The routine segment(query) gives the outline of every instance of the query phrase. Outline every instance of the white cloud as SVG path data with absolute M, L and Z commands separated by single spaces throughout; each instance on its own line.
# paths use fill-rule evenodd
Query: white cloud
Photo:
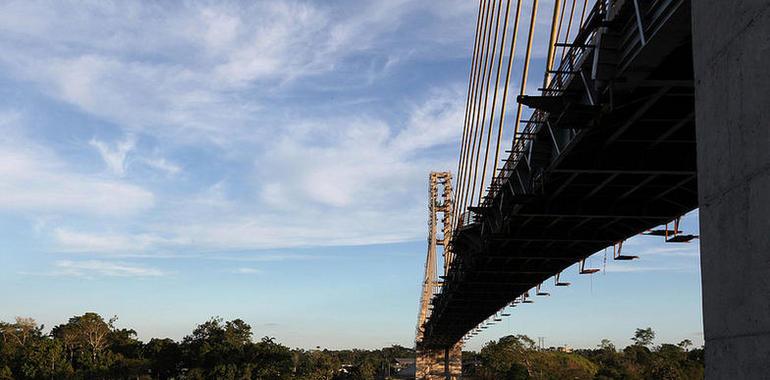
M 86 229 L 61 225 L 52 231 L 60 250 L 102 253 L 150 252 L 160 250 L 229 251 L 234 250 L 388 243 L 419 239 L 424 236 L 426 194 L 424 190 L 429 170 L 444 169 L 452 163 L 453 143 L 457 138 L 462 105 L 457 89 L 434 91 L 425 102 L 412 106 L 411 115 L 396 134 L 397 127 L 375 118 L 347 118 L 290 123 L 273 147 L 262 152 L 255 160 L 256 171 L 239 180 L 240 186 L 256 186 L 260 191 L 257 199 L 248 198 L 236 200 L 228 197 L 228 185 L 223 180 L 197 194 L 171 199 L 160 206 L 151 221 L 138 220 L 129 226 L 138 233 L 126 233 L 128 226 L 108 229 Z M 435 148 L 446 149 L 448 153 L 426 154 Z
M 133 214 L 151 208 L 155 200 L 152 193 L 138 186 L 121 181 L 108 180 L 75 171 L 63 163 L 55 153 L 18 135 L 19 126 L 21 122 L 17 119 L 8 122 L 6 117 L 6 123 L 0 122 L 0 131 L 4 132 L 0 140 L 0 155 L 4 158 L 0 163 L 0 209 L 46 214 L 59 213 L 82 215 L 115 216 Z
M 49 274 L 60 276 L 91 277 L 159 277 L 167 274 L 159 269 L 134 264 L 118 262 L 95 260 L 84 260 L 80 261 L 64 260 L 54 262 L 55 270 Z
M 240 137 L 257 138 L 252 127 L 256 120 L 252 112 L 261 109 L 261 99 L 279 93 L 283 86 L 300 78 L 335 72 L 345 60 L 362 52 L 384 55 L 386 71 L 395 62 L 402 62 L 400 55 L 414 57 L 416 51 L 433 54 L 448 49 L 435 49 L 435 45 L 445 45 L 447 39 L 464 44 L 469 29 L 447 33 L 446 24 L 458 27 L 472 21 L 474 8 L 461 1 L 452 1 L 437 7 L 413 1 L 361 2 L 346 7 L 297 1 L 275 2 L 266 1 L 238 4 L 188 3 L 172 6 L 131 3 L 94 3 L 80 7 L 14 2 L 0 5 L 0 31 L 8 38 L 0 38 L 0 45 L 4 52 L 0 64 L 15 76 L 35 83 L 48 95 L 78 107 L 84 111 L 131 130 L 183 140 L 202 138 L 224 145 Z M 389 37 L 398 31 L 404 15 L 424 15 L 433 29 L 419 31 L 420 40 L 409 38 L 409 47 Z M 366 79 L 373 75 L 365 70 L 347 70 L 338 74 Z M 379 51 L 385 41 L 389 50 Z
M 118 141 L 90 140 L 112 173 L 123 180 L 109 181 L 82 174 L 77 179 L 123 186 L 118 189 L 102 189 L 82 202 L 119 197 L 104 209 L 123 207 L 135 211 L 153 209 L 134 219 L 102 226 L 86 223 L 61 223 L 49 229 L 62 250 L 124 253 L 134 249 L 145 251 L 177 247 L 223 250 L 345 244 L 372 244 L 423 238 L 425 213 L 425 183 L 429 170 L 446 170 L 455 164 L 454 144 L 460 134 L 465 92 L 455 86 L 429 93 L 419 104 L 408 104 L 414 96 L 404 97 L 397 118 L 349 106 L 345 113 L 333 111 L 306 113 L 295 105 L 275 111 L 262 103 L 301 93 L 307 78 L 323 74 L 353 82 L 356 78 L 377 78 L 376 73 L 435 53 L 464 56 L 468 48 L 454 54 L 435 48 L 467 39 L 462 22 L 476 10 L 463 1 L 452 1 L 437 7 L 413 1 L 359 2 L 349 7 L 295 1 L 240 4 L 187 3 L 183 7 L 140 4 L 94 4 L 75 10 L 66 6 L 44 7 L 20 3 L 0 5 L 0 31 L 13 38 L 0 38 L 5 53 L 0 59 L 0 66 L 17 78 L 31 82 L 40 91 L 120 130 L 126 137 Z M 134 166 L 142 165 L 169 175 L 165 178 L 135 178 L 165 187 L 157 189 L 158 203 L 152 193 L 129 183 Z M 181 146 L 197 151 L 210 148 L 210 142 L 216 145 L 211 169 L 194 157 L 188 162 L 166 154 Z M 426 17 L 417 39 L 400 39 L 398 33 L 411 32 L 400 29 L 406 14 Z M 231 192 L 200 188 L 227 181 L 233 175 Z M 201 173 L 232 166 L 245 169 L 236 173 Z M 146 141 L 161 145 L 157 154 L 144 151 Z M 50 177 L 35 175 L 42 183 L 52 182 Z M 12 20 L 34 18 L 28 25 Z M 446 23 L 452 24 L 454 33 L 446 33 Z M 351 66 L 350 59 L 368 61 Z M 358 67 L 375 67 L 373 74 Z M 184 168 L 186 176 L 175 177 Z
M 163 246 L 181 244 L 182 241 L 160 237 L 152 234 L 134 234 L 136 235 L 110 233 L 100 234 L 86 233 L 63 228 L 55 228 L 53 234 L 57 244 L 62 249 L 68 251 L 93 252 L 142 252 L 150 248 L 158 248 Z
M 339 118 L 289 125 L 286 132 L 275 146 L 258 159 L 261 175 L 272 179 L 264 189 L 263 196 L 271 203 L 311 202 L 332 207 L 365 211 L 393 209 L 393 199 L 401 199 L 414 189 L 413 185 L 424 182 L 430 170 L 444 169 L 453 159 L 447 156 L 432 154 L 431 149 L 450 146 L 459 138 L 463 104 L 462 97 L 456 88 L 433 91 L 424 103 L 413 106 L 406 124 L 397 132 L 398 127 L 377 119 L 367 118 Z M 403 204 L 396 207 L 408 207 L 414 204 Z M 424 201 L 421 193 L 420 201 Z
M 93 138 L 89 141 L 89 145 L 94 146 L 97 150 L 110 171 L 115 175 L 119 177 L 124 177 L 128 168 L 132 163 L 138 163 L 169 175 L 175 175 L 181 171 L 180 166 L 160 156 L 156 153 L 152 156 L 140 155 L 136 150 L 136 138 L 130 134 L 112 145 L 108 143 Z M 133 160 L 129 160 L 130 155 Z
M 142 158 L 142 161 L 145 165 L 163 172 L 169 175 L 174 175 L 178 173 L 182 170 L 180 166 L 162 157 L 156 158 Z
M 125 173 L 126 165 L 126 157 L 129 152 L 135 148 L 135 139 L 132 135 L 128 135 L 122 140 L 117 142 L 113 148 L 106 143 L 92 138 L 89 142 L 89 144 L 96 148 L 110 170 L 115 174 L 122 177 Z
M 258 269 L 247 267 L 240 267 L 235 269 L 234 270 L 233 268 L 232 273 L 239 274 L 250 274 L 248 275 L 260 274 L 263 272 L 262 271 Z

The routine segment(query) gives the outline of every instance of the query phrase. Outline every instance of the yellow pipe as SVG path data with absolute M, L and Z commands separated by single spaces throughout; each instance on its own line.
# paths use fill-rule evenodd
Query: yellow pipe
M 550 38 L 548 47 L 548 51 L 546 63 L 546 71 L 543 86 L 544 89 L 547 88 L 550 81 L 551 74 L 547 72 L 552 69 L 555 52 L 554 45 L 555 45 L 559 27 L 560 25 L 556 21 L 560 13 L 561 7 L 561 0 L 555 0 L 553 13 L 552 20 L 552 26 Z

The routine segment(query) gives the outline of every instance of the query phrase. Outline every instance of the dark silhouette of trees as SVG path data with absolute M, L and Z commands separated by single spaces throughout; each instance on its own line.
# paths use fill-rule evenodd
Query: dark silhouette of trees
M 64 348 L 60 342 L 42 333 L 44 326 L 39 326 L 32 318 L 16 318 L 15 323 L 6 323 L 0 322 L 0 379 L 39 379 L 66 378 L 71 376 L 73 371 L 64 354 Z
M 143 347 L 143 354 L 148 363 L 149 372 L 155 380 L 165 380 L 173 378 L 180 372 L 181 368 L 182 351 L 180 345 L 171 339 L 167 338 L 161 339 L 153 338 Z
M 634 336 L 630 339 L 635 343 L 633 344 L 646 347 L 651 345 L 655 337 L 655 332 L 650 327 L 642 329 L 640 328 L 636 329 Z
M 65 379 L 100 380 L 113 379 L 153 380 L 188 379 L 263 380 L 380 380 L 397 373 L 396 358 L 415 358 L 415 350 L 399 346 L 388 347 L 378 350 L 315 350 L 289 349 L 268 336 L 255 341 L 251 326 L 239 319 L 227 321 L 217 317 L 201 323 L 179 342 L 166 338 L 154 338 L 146 343 L 139 341 L 135 330 L 115 327 L 116 316 L 107 321 L 96 313 L 85 313 L 55 327 L 48 334 L 32 318 L 18 318 L 13 322 L 0 322 L 0 380 L 36 380 Z M 692 342 L 686 339 L 677 344 L 664 344 L 652 347 L 655 332 L 650 328 L 636 330 L 632 339 L 634 343 L 620 351 L 606 338 L 596 348 L 566 352 L 536 347 L 534 341 L 525 335 L 511 335 L 489 342 L 478 352 L 463 352 L 464 378 L 472 380 L 507 379 L 703 379 L 703 348 L 692 348 Z
M 619 352 L 610 340 L 603 338 L 596 349 L 582 349 L 569 352 L 552 348 L 546 349 L 536 348 L 531 339 L 523 335 L 507 336 L 487 343 L 478 354 L 464 352 L 464 359 L 466 367 L 464 379 L 486 380 L 497 379 L 593 379 L 602 380 L 617 379 L 640 380 L 667 379 L 686 380 L 703 378 L 703 348 L 687 350 L 693 343 L 687 339 L 676 345 L 667 344 L 651 347 L 655 334 L 651 328 L 636 329 L 632 344 Z

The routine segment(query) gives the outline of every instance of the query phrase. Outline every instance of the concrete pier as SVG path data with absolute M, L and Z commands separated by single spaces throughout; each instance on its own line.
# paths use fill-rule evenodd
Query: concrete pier
M 704 328 L 706 347 L 706 379 L 770 379 L 770 0 L 692 0 L 698 166 Z
M 416 380 L 457 380 L 461 378 L 462 370 L 462 342 L 459 342 L 449 349 L 445 349 L 425 350 L 417 347 L 416 369 Z

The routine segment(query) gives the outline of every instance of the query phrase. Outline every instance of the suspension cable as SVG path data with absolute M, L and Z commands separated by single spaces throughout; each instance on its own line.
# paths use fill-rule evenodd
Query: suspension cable
M 471 66 L 469 71 L 468 90 L 466 102 L 463 132 L 460 149 L 460 157 L 458 161 L 457 178 L 457 182 L 461 181 L 463 173 L 461 171 L 462 164 L 464 159 L 464 150 L 466 143 L 466 139 L 468 127 L 468 118 L 471 98 L 471 94 L 473 89 L 473 80 L 476 70 L 476 62 L 478 53 L 479 41 L 481 33 L 481 18 L 484 7 L 484 1 L 480 0 L 477 18 L 475 38 L 471 62 Z M 459 192 L 455 191 L 452 202 L 453 206 L 452 214 L 453 216 L 453 229 L 456 220 L 458 196 Z
M 473 178 L 470 196 L 469 207 L 474 204 L 478 173 L 480 156 L 484 134 L 484 127 L 486 122 L 487 106 L 489 102 L 489 93 L 490 83 L 492 76 L 491 74 L 497 49 L 497 42 L 500 23 L 500 17 L 502 5 L 502 1 L 500 1 L 497 11 L 492 50 L 488 68 L 488 76 L 486 77 L 486 81 L 484 93 L 484 100 L 483 109 L 480 114 L 481 120 L 480 119 L 478 145 L 474 162 L 473 171 Z
M 520 19 L 520 13 L 522 6 L 522 0 L 517 0 L 517 6 L 511 41 L 509 58 L 507 68 L 503 96 L 501 102 L 501 112 L 498 126 L 496 147 L 493 162 L 493 168 L 491 174 L 492 177 L 491 182 L 493 185 L 498 163 L 500 147 L 506 111 L 507 99 L 510 82 L 510 77 L 512 69 L 512 65 L 515 57 L 515 52 L 517 35 Z
M 580 18 L 579 29 L 583 27 L 583 24 L 585 17 L 587 6 L 588 0 L 584 0 Z
M 461 170 L 463 174 L 462 182 L 458 182 L 458 203 L 457 212 L 459 217 L 458 220 L 463 218 L 462 214 L 465 210 L 464 206 L 464 200 L 466 196 L 466 184 L 468 180 L 471 150 L 474 143 L 472 140 L 475 135 L 475 124 L 474 120 L 479 96 L 483 73 L 482 69 L 484 66 L 483 62 L 487 54 L 488 47 L 487 38 L 492 12 L 490 10 L 494 5 L 493 0 L 487 0 L 482 19 L 482 23 L 479 50 L 475 69 L 474 88 L 471 100 L 471 106 L 468 115 L 468 132 L 464 152 L 463 166 Z
M 549 72 L 552 68 L 554 57 L 554 46 L 557 38 L 559 26 L 557 22 L 558 16 L 560 12 L 561 6 L 561 0 L 555 0 L 551 24 L 551 32 L 548 47 L 548 51 L 546 61 L 546 66 L 543 85 L 542 88 L 547 89 L 551 74 Z
M 566 0 L 562 0 L 564 1 L 560 5 L 560 9 L 558 21 L 558 25 L 556 29 L 556 37 L 554 41 L 553 54 L 550 64 L 549 68 L 559 67 L 555 65 L 556 56 L 556 52 L 557 46 L 554 45 L 559 42 L 563 25 L 563 22 L 565 13 L 565 9 L 564 5 L 566 5 Z
M 572 0 L 572 6 L 570 12 L 569 19 L 566 31 L 560 59 L 560 66 L 562 61 L 563 62 L 569 40 L 570 33 L 572 26 L 574 14 L 576 6 L 577 0 Z
M 470 151 L 470 159 L 466 159 L 466 164 L 465 181 L 463 195 L 461 202 L 463 210 L 465 210 L 469 193 L 471 176 L 470 175 L 472 166 L 471 162 L 476 151 L 475 148 L 478 135 L 478 118 L 480 110 L 478 103 L 475 110 L 476 112 L 472 126 L 472 135 L 471 144 L 468 148 Z M 478 95 L 485 91 L 484 82 L 487 77 L 487 63 L 489 59 L 488 53 L 491 34 L 491 27 L 486 29 L 488 30 L 485 36 L 485 52 L 482 69 L 481 82 L 478 83 Z M 492 1 L 493 12 L 489 12 L 490 17 L 487 26 L 490 26 L 494 12 L 494 1 Z
M 495 83 L 489 121 L 489 130 L 487 134 L 487 138 L 484 159 L 482 167 L 482 174 L 480 178 L 479 193 L 478 200 L 480 204 L 481 202 L 483 194 L 488 162 L 491 138 L 493 130 L 494 119 L 501 71 L 503 61 L 505 45 L 505 39 L 507 31 L 509 17 L 510 5 L 511 0 L 507 0 L 503 26 L 503 31 L 500 43 L 500 53 L 498 58 Z M 505 115 L 501 113 L 500 117 L 501 119 Z M 505 86 L 507 87 L 507 82 Z
M 531 16 L 528 34 L 527 46 L 525 54 L 524 65 L 521 78 L 519 96 L 522 96 L 525 92 L 528 75 L 534 31 L 537 16 L 538 0 L 534 0 Z M 518 102 L 516 116 L 515 120 L 513 140 L 513 147 L 515 147 L 517 142 L 519 127 L 521 120 L 522 104 Z
M 468 133 L 466 135 L 463 147 L 461 167 L 460 172 L 462 179 L 458 179 L 457 186 L 457 201 L 455 204 L 456 222 L 460 219 L 463 210 L 461 206 L 464 195 L 464 189 L 463 184 L 467 175 L 467 166 L 472 130 L 472 116 L 475 110 L 479 79 L 481 72 L 480 68 L 483 57 L 486 53 L 484 49 L 484 44 L 486 37 L 487 22 L 491 0 L 487 0 L 486 2 L 482 1 L 481 25 L 479 29 L 478 44 L 478 51 L 473 69 L 474 75 L 472 82 L 472 87 L 471 100 L 466 119 Z

